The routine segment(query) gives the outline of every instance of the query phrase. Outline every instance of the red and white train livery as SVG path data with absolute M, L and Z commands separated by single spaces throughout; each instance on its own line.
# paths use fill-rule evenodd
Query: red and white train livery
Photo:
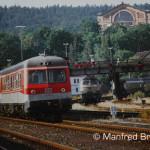
M 69 72 L 68 66 L 65 59 L 54 56 L 38 56 L 29 59 L 0 71 L 0 111 L 5 113 L 32 112 L 40 113 L 57 112 L 68 111 L 71 107 L 71 88 Z

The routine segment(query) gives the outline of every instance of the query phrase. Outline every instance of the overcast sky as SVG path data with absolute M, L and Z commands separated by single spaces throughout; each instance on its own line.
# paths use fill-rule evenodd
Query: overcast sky
M 71 5 L 75 7 L 76 6 L 84 6 L 88 4 L 89 5 L 105 5 L 103 4 L 112 5 L 110 4 L 114 5 L 121 4 L 123 2 L 127 4 L 134 5 L 132 4 L 138 3 L 136 4 L 141 4 L 150 3 L 150 0 L 0 0 L 0 6 L 9 6 L 7 7 L 13 6 L 15 5 L 25 7 L 23 6 L 30 7 L 42 7 L 51 6 L 59 4 L 60 6 L 64 5 L 71 6 Z

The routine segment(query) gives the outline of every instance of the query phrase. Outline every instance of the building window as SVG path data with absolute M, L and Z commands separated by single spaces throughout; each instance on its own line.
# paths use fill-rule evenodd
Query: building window
M 79 83 L 79 79 L 77 79 L 77 83 Z
M 74 79 L 74 83 L 76 83 L 76 79 Z
M 133 17 L 129 12 L 125 11 L 120 11 L 122 12 L 117 13 L 114 19 L 114 22 L 117 23 L 121 23 L 125 24 L 132 25 L 133 19 L 134 21 Z
M 76 92 L 78 92 L 78 88 L 76 88 Z

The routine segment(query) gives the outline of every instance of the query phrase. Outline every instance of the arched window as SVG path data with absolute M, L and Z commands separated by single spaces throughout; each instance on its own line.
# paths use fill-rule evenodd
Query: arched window
M 116 22 L 120 23 L 127 24 L 131 25 L 133 20 L 134 20 L 133 17 L 129 12 L 125 11 L 120 11 L 122 12 L 117 13 L 114 19 L 114 23 L 118 23 Z

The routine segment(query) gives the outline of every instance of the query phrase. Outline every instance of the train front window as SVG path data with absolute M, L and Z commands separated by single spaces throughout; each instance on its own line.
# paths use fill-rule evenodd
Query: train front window
M 49 83 L 57 83 L 66 82 L 66 77 L 65 70 L 63 69 L 51 69 L 53 70 L 48 70 L 48 75 Z
M 88 85 L 89 83 L 89 81 L 88 80 L 84 80 L 83 83 L 83 85 Z
M 29 84 L 41 84 L 46 83 L 46 70 L 36 70 L 32 71 L 29 71 Z
M 91 80 L 91 85 L 98 85 L 99 83 L 99 81 L 97 80 Z

